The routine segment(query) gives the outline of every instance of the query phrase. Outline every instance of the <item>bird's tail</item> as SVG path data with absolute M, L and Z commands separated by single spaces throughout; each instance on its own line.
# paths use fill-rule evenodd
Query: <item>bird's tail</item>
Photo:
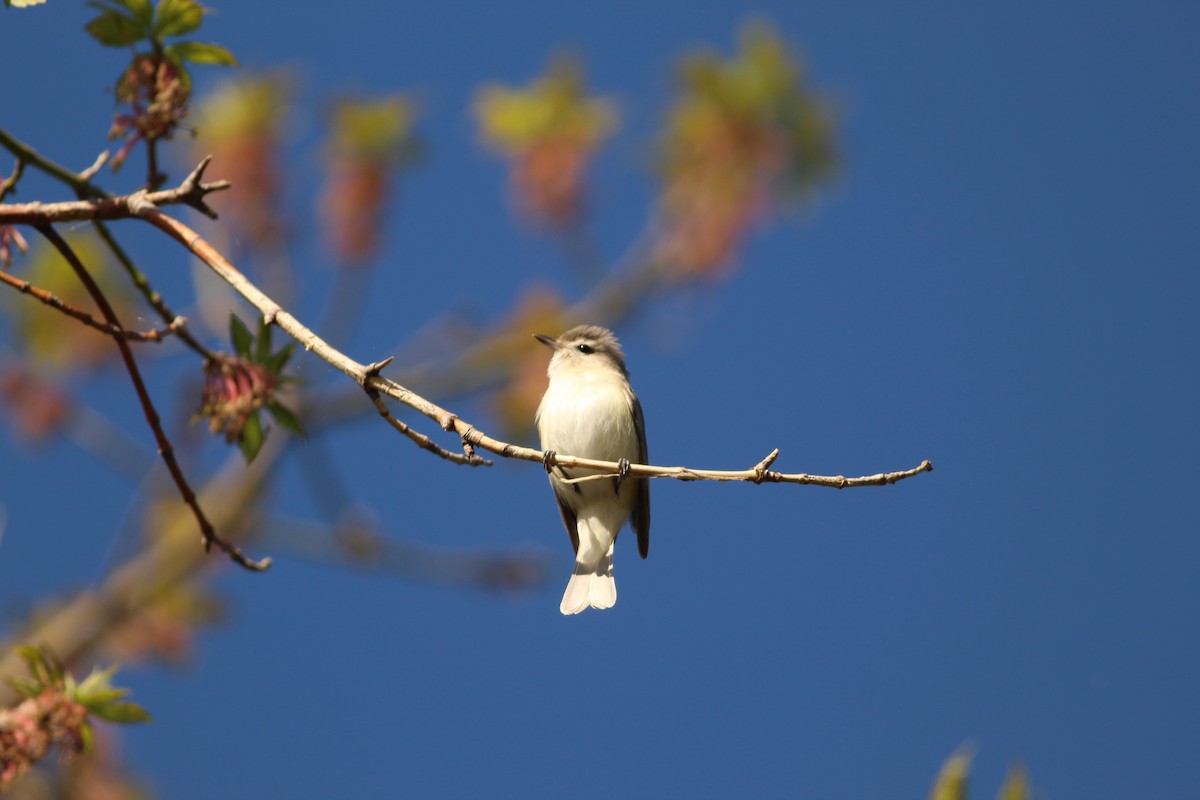
M 589 567 L 576 562 L 574 571 L 568 583 L 560 605 L 560 612 L 565 615 L 577 614 L 589 607 L 600 609 L 610 608 L 615 604 L 617 595 L 613 575 L 613 548 L 611 544 L 606 554 L 595 567 Z

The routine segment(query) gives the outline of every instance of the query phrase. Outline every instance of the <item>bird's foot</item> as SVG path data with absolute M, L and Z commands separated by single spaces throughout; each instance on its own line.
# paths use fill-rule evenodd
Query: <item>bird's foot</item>
M 552 450 L 544 450 L 542 456 L 542 465 L 547 474 L 551 474 L 556 464 L 556 452 Z
M 629 459 L 623 458 L 618 459 L 618 472 L 616 478 L 616 484 L 615 488 L 619 492 L 621 486 L 625 479 L 629 476 L 630 464 Z

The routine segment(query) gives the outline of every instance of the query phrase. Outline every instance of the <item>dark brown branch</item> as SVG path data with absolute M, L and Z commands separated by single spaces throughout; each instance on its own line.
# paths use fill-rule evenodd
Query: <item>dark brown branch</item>
M 125 270 L 130 279 L 146 301 L 159 315 L 163 320 L 169 323 L 179 318 L 157 291 L 153 288 L 145 274 L 140 271 L 112 234 L 107 225 L 103 222 L 97 220 L 92 223 L 94 228 Z M 216 355 L 191 334 L 187 327 L 180 327 L 176 333 L 178 339 L 191 349 L 207 360 L 215 359 Z
M 248 569 L 260 571 L 270 567 L 270 558 L 257 561 L 250 559 L 235 545 L 218 535 L 202 510 L 175 457 L 173 448 L 162 427 L 161 422 L 141 376 L 127 339 L 121 334 L 112 334 L 134 386 L 146 418 L 155 438 L 159 453 L 168 469 L 184 501 L 190 508 L 201 530 L 204 545 L 207 550 L 215 545 L 224 552 L 236 563 Z M 40 222 L 35 227 L 55 247 L 71 266 L 97 305 L 108 324 L 118 331 L 123 329 L 106 297 L 70 246 L 48 222 Z
M 16 161 L 12 174 L 7 178 L 0 182 L 0 202 L 2 202 L 7 195 L 14 190 L 23 173 L 25 161 L 19 158 Z
M 180 330 L 187 320 L 182 317 L 177 317 L 165 328 L 142 331 L 129 331 L 97 320 L 91 315 L 66 303 L 56 296 L 44 289 L 4 272 L 0 272 L 0 282 L 8 285 L 25 294 L 30 295 L 47 305 L 105 334 L 123 337 L 131 341 L 161 342 L 164 338 Z
M 79 197 L 99 198 L 108 196 L 106 192 L 89 182 L 91 175 L 85 175 L 88 171 L 77 174 L 43 156 L 30 146 L 18 140 L 2 128 L 0 128 L 0 144 L 14 154 L 19 160 L 36 168 L 71 187 Z

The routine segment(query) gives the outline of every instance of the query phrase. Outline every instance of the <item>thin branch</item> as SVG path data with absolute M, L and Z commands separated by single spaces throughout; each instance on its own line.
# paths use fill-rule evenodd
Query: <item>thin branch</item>
M 12 174 L 7 178 L 0 182 L 0 202 L 2 202 L 7 195 L 14 190 L 23 173 L 25 161 L 20 158 L 17 158 Z
M 552 458 L 542 451 L 505 442 L 489 436 L 456 415 L 397 383 L 378 375 L 381 364 L 363 365 L 331 346 L 260 290 L 192 229 L 143 200 L 134 204 L 138 216 L 167 233 L 194 253 L 225 281 L 262 313 L 265 319 L 283 329 L 306 349 L 352 378 L 366 390 L 373 390 L 391 397 L 438 423 L 444 430 L 456 433 L 465 446 L 478 447 L 504 457 L 558 465 L 566 468 L 585 469 L 604 475 L 617 475 L 622 467 L 619 463 L 554 454 Z M 765 460 L 749 470 L 731 471 L 630 464 L 627 474 L 639 477 L 665 477 L 683 480 L 739 481 L 804 484 L 841 488 L 890 484 L 932 469 L 932 463 L 926 460 L 913 469 L 853 478 L 813 475 L 805 473 L 783 474 L 765 469 L 772 461 Z
M 107 197 L 107 193 L 90 182 L 90 176 L 84 177 L 44 157 L 31 147 L 16 139 L 0 127 L 0 144 L 14 154 L 20 160 L 36 168 L 71 187 L 80 197 L 97 198 Z
M 78 173 L 78 177 L 84 181 L 90 181 L 108 161 L 110 157 L 110 151 L 104 149 L 97 157 L 92 165 Z
M 165 321 L 172 321 L 179 318 L 149 282 L 148 278 L 140 271 L 117 241 L 105 223 L 95 219 L 92 224 L 94 228 L 125 270 L 130 279 L 146 301 L 160 316 Z M 207 360 L 215 359 L 216 354 L 194 337 L 185 326 L 177 330 L 177 336 L 184 344 Z
M 752 468 L 740 471 L 708 470 L 683 467 L 657 467 L 631 464 L 629 474 L 653 478 L 672 478 L 685 481 L 706 480 L 723 482 L 742 481 L 757 483 L 789 483 L 824 486 L 837 489 L 894 484 L 899 481 L 933 469 L 932 463 L 928 459 L 913 469 L 851 478 L 840 476 L 824 476 L 802 473 L 788 474 L 770 471 L 763 464 L 778 456 L 779 450 L 775 449 L 764 461 Z M 609 472 L 564 479 L 560 482 L 571 484 L 610 478 Z M 557 456 L 554 461 L 561 463 Z
M 21 292 L 32 296 L 47 305 L 105 334 L 123 337 L 131 341 L 161 342 L 164 338 L 180 330 L 186 322 L 185 317 L 177 317 L 165 328 L 143 331 L 131 331 L 97 320 L 91 315 L 66 303 L 56 296 L 44 289 L 4 272 L 0 272 L 0 282 L 9 285 Z
M 14 139 L 0 128 L 0 143 L 17 154 L 19 168 L 27 162 L 71 186 L 80 198 L 79 202 L 67 204 L 68 208 L 82 206 L 92 208 L 98 200 L 111 201 L 112 197 L 90 183 L 90 178 L 108 161 L 109 151 L 102 152 L 91 166 L 77 174 L 39 155 L 32 148 Z M 169 324 L 173 323 L 178 317 L 149 282 L 145 274 L 139 270 L 102 221 L 102 216 L 89 216 L 101 238 L 120 263 L 148 304 Z M 206 157 L 174 190 L 154 193 L 155 203 L 185 203 L 214 219 L 218 216 L 205 201 L 206 194 L 230 187 L 229 181 L 202 183 L 203 174 L 211 159 Z M 25 222 L 60 221 L 56 216 L 64 204 L 35 204 L 0 206 L 0 218 L 7 219 L 13 209 L 28 211 L 30 207 L 48 209 L 52 213 L 38 215 L 38 219 Z M 178 337 L 185 345 L 208 360 L 215 355 L 185 328 L 177 330 Z M 114 218 L 129 217 L 129 212 L 115 214 Z
M 208 194 L 229 188 L 231 184 L 225 180 L 203 183 L 201 179 L 210 159 L 206 158 L 180 185 L 172 189 L 153 192 L 139 191 L 126 196 L 96 198 L 46 203 L 36 202 L 0 206 L 0 224 L 40 224 L 87 220 L 109 220 L 135 217 L 134 208 L 145 202 L 158 206 L 177 204 L 185 204 L 212 218 L 217 218 L 216 212 L 207 205 L 205 198 Z
M 143 381 L 127 340 L 123 335 L 113 334 L 149 425 L 155 437 L 159 453 L 167 467 L 184 501 L 190 508 L 201 530 L 203 542 L 206 550 L 215 545 L 224 552 L 236 563 L 248 569 L 260 571 L 270 567 L 270 558 L 257 561 L 250 559 L 235 545 L 218 535 L 203 512 L 174 455 L 174 450 L 162 427 L 159 417 Z M 48 222 L 41 222 L 35 226 L 70 264 L 109 324 L 119 331 L 122 327 L 107 299 L 70 246 Z
M 364 390 L 375 406 L 381 416 L 397 431 L 408 438 L 419 447 L 453 463 L 474 466 L 492 466 L 493 462 L 474 454 L 473 450 L 465 453 L 455 453 L 439 446 L 426 435 L 414 430 L 410 426 L 394 417 L 389 411 L 378 390 L 370 386 L 364 381 L 363 386 Z M 389 358 L 368 366 L 367 376 L 376 376 L 383 367 L 393 360 Z

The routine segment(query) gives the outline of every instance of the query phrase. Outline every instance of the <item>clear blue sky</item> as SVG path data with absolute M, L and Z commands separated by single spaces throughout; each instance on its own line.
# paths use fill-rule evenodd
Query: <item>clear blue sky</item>
M 332 457 L 396 535 L 447 548 L 542 546 L 557 560 L 549 586 L 519 598 L 441 589 L 280 557 L 268 576 L 226 571 L 218 581 L 232 608 L 230 621 L 201 634 L 197 660 L 184 671 L 127 670 L 123 677 L 158 720 L 125 736 L 127 755 L 166 797 L 923 797 L 943 759 L 965 740 L 976 745 L 975 797 L 993 797 L 1009 762 L 1023 760 L 1046 798 L 1195 797 L 1200 718 L 1196 490 L 1200 165 L 1195 4 L 1023 3 L 996 5 L 767 2 L 754 7 L 804 50 L 815 81 L 839 100 L 845 166 L 837 186 L 799 223 L 784 223 L 753 239 L 735 279 L 621 329 L 656 463 L 746 467 L 779 446 L 781 470 L 857 475 L 934 461 L 936 471 L 895 487 L 838 492 L 808 487 L 654 483 L 653 553 L 641 563 L 629 535 L 617 548 L 618 606 L 565 619 L 556 610 L 571 556 L 540 469 L 524 462 L 470 474 L 424 456 L 371 418 L 331 440 Z M 595 228 L 605 254 L 616 257 L 640 230 L 651 193 L 642 171 L 675 56 L 703 41 L 728 52 L 750 7 L 740 3 L 248 3 L 219 1 L 204 31 L 255 68 L 293 64 L 308 105 L 293 124 L 297 152 L 315 138 L 316 105 L 335 91 L 417 89 L 432 157 L 409 177 L 351 354 L 371 361 L 450 303 L 498 314 L 531 278 L 573 287 L 553 245 L 515 226 L 504 205 L 503 166 L 479 151 L 466 105 L 479 81 L 526 82 L 555 50 L 570 44 L 585 56 L 594 87 L 620 98 L 627 125 L 594 170 Z M 0 550 L 0 600 L 12 616 L 23 601 L 100 578 L 136 488 L 68 444 L 33 452 L 0 436 L 0 498 L 9 518 Z M 93 46 L 78 30 L 89 14 L 76 3 L 52 0 L 43 9 L 0 12 L 0 124 L 61 162 L 84 167 L 102 146 L 120 54 Z M 97 402 L 150 446 L 122 375 L 103 377 Z M 170 249 L 149 271 L 167 287 L 187 262 Z M 281 495 L 304 515 L 311 507 L 295 487 Z

